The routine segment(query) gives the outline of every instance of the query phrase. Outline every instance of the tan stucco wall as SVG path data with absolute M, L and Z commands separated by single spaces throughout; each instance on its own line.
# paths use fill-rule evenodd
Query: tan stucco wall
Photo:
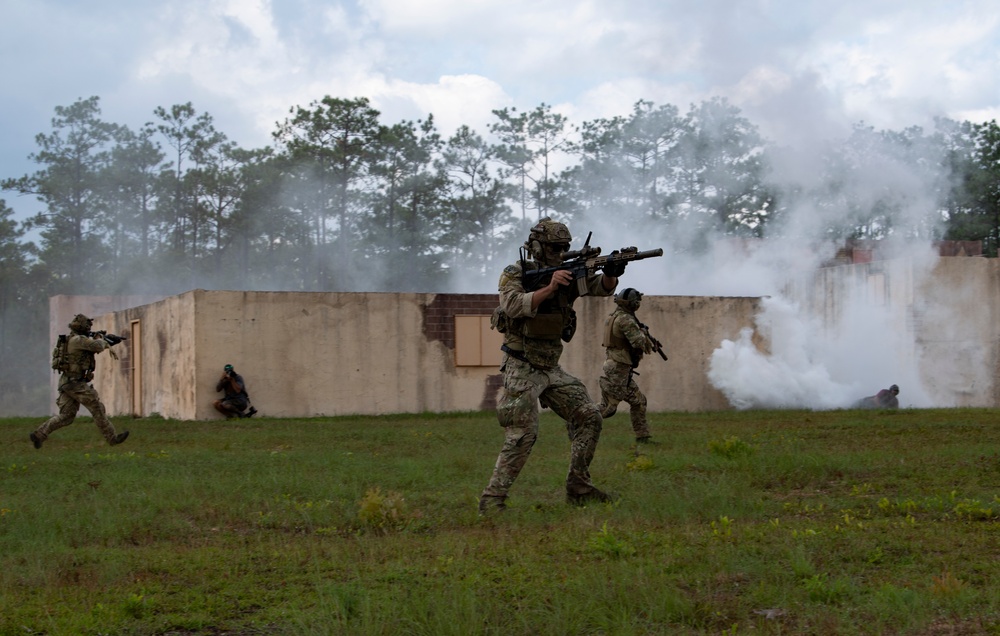
M 724 339 L 736 339 L 742 327 L 753 327 L 753 317 L 759 309 L 759 298 L 735 297 L 646 296 L 636 315 L 663 345 L 669 359 L 665 362 L 656 354 L 646 356 L 638 369 L 637 381 L 647 397 L 649 411 L 691 411 L 724 410 L 730 407 L 724 395 L 709 383 L 707 376 L 711 354 Z M 574 307 L 578 314 L 578 331 L 572 342 L 566 346 L 562 361 L 562 367 L 585 382 L 593 399 L 600 400 L 599 379 L 606 356 L 602 345 L 605 318 L 616 309 L 612 297 L 579 299 Z M 627 411 L 627 404 L 620 408 Z
M 113 348 L 120 359 L 115 362 L 106 352 L 98 355 L 94 382 L 109 413 L 113 415 L 132 415 L 132 369 L 137 360 L 141 366 L 141 415 L 159 414 L 165 417 L 179 417 L 185 413 L 193 413 L 197 405 L 196 380 L 197 331 L 196 333 L 194 294 L 189 292 L 150 304 L 131 308 L 99 317 L 95 321 L 95 326 L 119 334 L 133 334 L 132 324 L 137 321 L 141 328 L 141 335 Z
M 113 312 L 158 301 L 163 296 L 135 295 L 113 296 L 92 296 L 58 295 L 49 298 L 49 342 L 54 346 L 58 335 L 68 333 L 68 324 L 76 314 L 82 313 L 95 319 L 93 329 L 106 331 L 117 334 L 128 333 L 125 327 L 111 323 L 106 315 Z M 50 414 L 59 412 L 55 402 L 59 378 L 58 374 L 53 372 L 50 377 L 50 391 L 52 398 L 50 405 Z M 105 353 L 98 357 L 97 374 L 101 373 L 102 361 L 110 359 L 110 355 Z M 128 352 L 119 347 L 114 347 L 116 355 L 127 356 Z M 86 414 L 88 409 L 81 407 L 81 413 Z
M 423 333 L 423 307 L 433 300 L 433 295 L 378 293 L 217 292 L 196 291 L 199 339 L 197 384 L 199 396 L 195 412 L 185 416 L 204 419 L 218 416 L 210 404 L 218 396 L 213 390 L 225 363 L 232 363 L 245 378 L 252 401 L 262 413 L 277 417 L 461 410 L 474 410 L 481 404 L 486 377 L 497 370 L 486 368 L 454 368 L 453 353 L 440 342 L 428 340 Z
M 118 346 L 119 362 L 100 355 L 95 383 L 112 416 L 132 415 L 132 364 L 141 360 L 141 415 L 157 414 L 177 419 L 214 419 L 215 384 L 225 363 L 231 363 L 245 377 L 252 401 L 262 414 L 276 417 L 464 411 L 492 408 L 499 385 L 498 367 L 456 367 L 454 343 L 433 334 L 434 326 L 428 324 L 431 308 L 461 302 L 462 294 L 240 292 L 195 290 L 171 298 L 98 317 L 94 327 L 127 334 L 135 321 L 142 327 L 138 341 Z M 669 362 L 650 356 L 639 369 L 651 410 L 708 410 L 729 408 L 724 398 L 706 379 L 709 357 L 721 340 L 735 338 L 743 327 L 751 326 L 759 299 L 646 296 L 639 316 L 668 350 Z M 599 399 L 598 379 L 605 356 L 601 343 L 605 317 L 615 308 L 612 298 L 581 298 L 576 304 L 579 328 L 563 357 L 563 367 L 584 381 L 594 398 Z
M 77 311 L 96 316 L 94 328 L 129 334 L 133 320 L 141 324 L 141 416 L 153 413 L 179 419 L 210 419 L 219 417 L 211 405 L 218 395 L 213 390 L 223 365 L 230 362 L 245 376 L 254 403 L 262 414 L 279 417 L 489 409 L 498 387 L 498 367 L 456 367 L 453 341 L 434 332 L 454 317 L 440 313 L 466 295 L 194 291 L 125 310 L 100 314 L 100 307 L 121 307 L 121 297 L 55 297 L 50 318 L 54 338 Z M 834 328 L 848 295 L 862 293 L 890 308 L 894 323 L 915 344 L 901 355 L 912 361 L 935 405 L 1000 407 L 1000 259 L 948 257 L 939 259 L 927 277 L 908 259 L 820 269 L 810 285 L 793 293 Z M 729 409 L 726 399 L 706 380 L 710 356 L 723 340 L 737 338 L 741 328 L 752 327 L 760 302 L 758 298 L 647 296 L 638 315 L 666 347 L 670 360 L 649 356 L 638 369 L 652 411 Z M 604 320 L 614 307 L 612 298 L 581 298 L 576 304 L 579 328 L 563 357 L 563 367 L 582 379 L 596 400 L 604 351 L 600 346 Z M 112 415 L 132 414 L 133 342 L 115 347 L 122 360 L 114 361 L 106 354 L 99 355 L 95 383 Z
M 919 366 L 924 384 L 940 404 L 974 407 L 1000 407 L 1000 321 L 1000 259 L 952 257 L 940 259 L 933 270 L 933 277 L 915 286 L 913 321 L 917 335 Z

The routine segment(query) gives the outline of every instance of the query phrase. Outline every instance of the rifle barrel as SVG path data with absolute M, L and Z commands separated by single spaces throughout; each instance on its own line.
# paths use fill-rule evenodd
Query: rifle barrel
M 659 257 L 663 255 L 663 248 L 657 248 L 652 250 L 642 251 L 635 254 L 635 260 L 655 257 Z

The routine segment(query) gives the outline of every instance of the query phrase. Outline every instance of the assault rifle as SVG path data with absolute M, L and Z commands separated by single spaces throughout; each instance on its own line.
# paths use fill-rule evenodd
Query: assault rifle
M 601 247 L 590 247 L 591 232 L 581 250 L 566 252 L 563 257 L 564 261 L 561 265 L 541 268 L 524 272 L 522 281 L 526 291 L 533 291 L 548 285 L 554 272 L 562 270 L 569 271 L 577 285 L 580 297 L 588 294 L 586 278 L 610 265 L 625 264 L 663 255 L 663 250 L 659 248 L 640 252 L 637 247 L 626 247 L 601 257 Z
M 100 338 L 106 340 L 109 344 L 113 346 L 123 341 L 128 339 L 128 335 L 120 335 L 110 334 L 105 330 L 100 330 L 102 331 L 91 332 L 87 335 L 92 338 Z
M 640 322 L 639 323 L 639 327 L 653 345 L 653 351 L 659 354 L 659 355 L 664 361 L 668 360 L 667 356 L 663 349 L 662 343 L 650 334 L 648 326 Z

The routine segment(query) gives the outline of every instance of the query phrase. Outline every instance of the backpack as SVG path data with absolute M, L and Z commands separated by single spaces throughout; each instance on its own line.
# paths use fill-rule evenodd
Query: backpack
M 52 357 L 51 366 L 54 371 L 61 373 L 65 373 L 69 371 L 69 364 L 70 366 L 68 347 L 68 336 L 64 334 L 60 334 L 54 347 L 52 353 Z

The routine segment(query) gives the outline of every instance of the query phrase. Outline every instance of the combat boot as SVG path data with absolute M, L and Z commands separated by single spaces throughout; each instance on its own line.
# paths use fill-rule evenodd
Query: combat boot
M 33 444 L 35 449 L 39 449 L 42 447 L 43 441 L 35 432 L 31 432 L 29 436 Z
M 483 495 L 479 501 L 478 508 L 479 516 L 482 517 L 492 516 L 494 514 L 502 512 L 506 510 L 506 497 L 490 496 Z
M 111 446 L 114 446 L 123 443 L 127 439 L 129 435 L 129 431 L 126 430 L 118 434 L 109 442 Z
M 619 498 L 612 494 L 606 493 L 596 488 L 592 490 L 584 493 L 567 493 L 566 498 L 567 503 L 575 506 L 582 507 L 592 503 L 613 503 Z

